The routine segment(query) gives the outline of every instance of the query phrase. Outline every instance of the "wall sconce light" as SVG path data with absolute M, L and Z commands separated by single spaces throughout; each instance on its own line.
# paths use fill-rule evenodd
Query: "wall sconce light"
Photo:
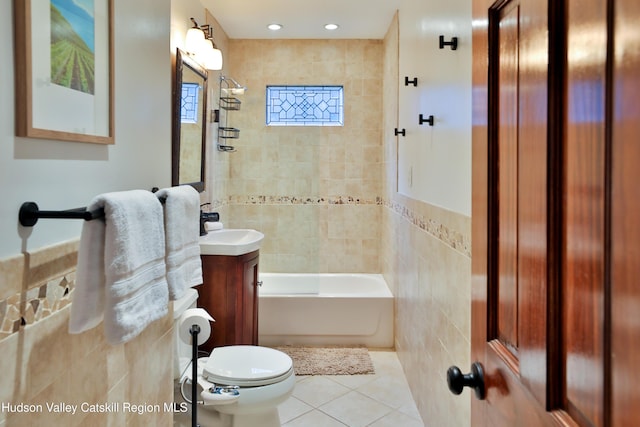
M 189 54 L 208 70 L 221 70 L 223 63 L 222 52 L 217 48 L 213 39 L 213 28 L 209 25 L 205 25 L 199 26 L 194 18 L 190 18 L 194 26 L 187 31 L 185 42 L 185 51 Z
M 224 76 L 220 76 L 220 80 L 226 84 L 227 88 L 222 88 L 222 90 L 232 95 L 243 95 L 247 88 L 247 87 L 240 84 L 234 79 L 230 77 Z

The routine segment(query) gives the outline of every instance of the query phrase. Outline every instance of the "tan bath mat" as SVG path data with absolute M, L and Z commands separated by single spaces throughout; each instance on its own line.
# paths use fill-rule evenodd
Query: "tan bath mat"
M 342 375 L 373 374 L 375 373 L 372 361 L 366 347 L 314 347 L 280 346 L 275 348 L 289 355 L 293 361 L 294 370 L 296 375 Z

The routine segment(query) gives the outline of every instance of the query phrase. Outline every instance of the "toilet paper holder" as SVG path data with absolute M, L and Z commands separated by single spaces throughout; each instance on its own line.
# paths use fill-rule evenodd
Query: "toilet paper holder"
M 198 358 L 198 336 L 201 331 L 200 325 L 194 324 L 190 327 L 190 333 L 192 337 L 192 392 L 191 396 L 192 404 L 192 427 L 198 427 L 197 418 L 197 381 L 196 381 L 198 373 L 197 374 L 198 364 L 197 362 Z
M 198 345 L 207 341 L 210 335 L 210 327 L 209 322 L 215 321 L 206 310 L 199 308 L 192 308 L 186 310 L 181 317 L 179 334 L 183 342 L 187 340 L 185 328 L 188 326 L 188 335 L 191 339 L 192 351 L 191 364 L 192 370 L 191 391 L 192 419 L 192 427 L 198 427 L 197 418 L 197 407 L 198 401 L 197 397 L 198 375 Z

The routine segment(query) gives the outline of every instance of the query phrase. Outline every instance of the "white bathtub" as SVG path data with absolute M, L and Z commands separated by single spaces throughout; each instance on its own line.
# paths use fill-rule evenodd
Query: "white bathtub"
M 371 348 L 390 348 L 394 346 L 393 327 L 394 323 L 393 306 L 393 297 L 383 277 L 377 274 L 306 274 L 260 273 L 259 280 L 263 283 L 259 290 L 259 344 L 268 346 L 281 345 L 364 345 Z

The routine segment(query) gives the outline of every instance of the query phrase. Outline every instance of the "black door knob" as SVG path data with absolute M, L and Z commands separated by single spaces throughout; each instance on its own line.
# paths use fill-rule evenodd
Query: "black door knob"
M 467 374 L 463 374 L 457 366 L 450 367 L 447 372 L 447 381 L 449 390 L 454 394 L 458 395 L 462 393 L 464 387 L 469 387 L 474 389 L 476 397 L 480 400 L 484 400 L 485 394 L 484 374 L 482 365 L 478 362 L 474 362 L 471 366 L 471 373 Z

